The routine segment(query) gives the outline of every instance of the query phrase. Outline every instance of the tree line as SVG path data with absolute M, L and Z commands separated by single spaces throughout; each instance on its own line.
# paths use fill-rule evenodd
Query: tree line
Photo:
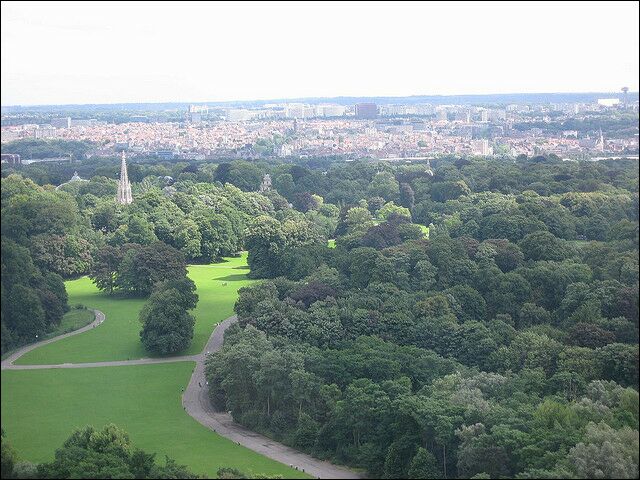
M 186 261 L 208 262 L 246 247 L 252 276 L 266 281 L 242 290 L 235 308 L 241 325 L 230 329 L 222 351 L 210 358 L 207 369 L 213 404 L 231 411 L 237 421 L 318 456 L 365 468 L 371 475 L 397 478 L 441 476 L 589 477 L 600 471 L 609 476 L 637 476 L 637 455 L 632 455 L 638 420 L 638 171 L 633 161 L 565 162 L 551 156 L 505 160 L 444 158 L 425 164 L 397 165 L 359 161 L 344 163 L 313 159 L 301 165 L 238 161 L 219 164 L 141 164 L 134 169 L 134 204 L 122 207 L 114 202 L 115 182 L 99 164 L 88 164 L 89 181 L 69 184 L 56 191 L 39 179 L 50 167 L 4 169 L 2 183 L 2 327 L 13 346 L 49 328 L 45 315 L 54 320 L 67 307 L 62 279 L 89 273 L 98 287 L 110 293 L 149 297 L 141 315 L 141 338 L 148 349 L 165 354 L 185 347 L 192 336 L 195 290 L 186 278 Z M 274 190 L 257 193 L 264 172 L 272 175 Z M 171 183 L 159 173 L 178 173 Z M 430 225 L 428 239 L 417 224 Z M 21 307 L 37 314 L 20 318 Z M 334 237 L 337 248 L 327 248 L 327 239 Z M 611 445 L 615 445 L 616 461 L 611 462 Z
M 359 200 L 351 197 L 342 203 L 336 231 L 336 249 L 328 248 L 312 237 L 284 235 L 282 224 L 264 222 L 248 228 L 247 245 L 257 276 L 269 279 L 242 289 L 235 308 L 240 324 L 229 329 L 222 350 L 210 356 L 206 367 L 211 400 L 215 407 L 231 411 L 236 421 L 314 455 L 362 468 L 375 478 L 591 478 L 595 477 L 638 478 L 638 175 L 631 162 L 567 165 L 544 158 L 519 160 L 502 175 L 494 161 L 462 161 L 441 165 L 435 176 L 404 166 L 387 173 L 370 171 Z M 375 222 L 384 203 L 411 200 L 408 187 L 400 200 L 400 184 L 410 185 L 414 203 Z M 428 239 L 423 238 L 410 217 L 431 225 Z M 367 165 L 335 166 L 343 172 L 369 170 Z M 509 186 L 502 191 L 491 175 L 500 176 Z

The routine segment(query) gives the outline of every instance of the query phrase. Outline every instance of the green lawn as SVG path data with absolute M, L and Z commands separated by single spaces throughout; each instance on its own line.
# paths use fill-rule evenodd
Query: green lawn
M 138 314 L 146 299 L 119 297 L 111 297 L 99 291 L 87 276 L 79 279 L 66 282 L 70 306 L 80 303 L 90 308 L 95 308 L 104 312 L 107 320 L 101 325 L 87 332 L 52 343 L 31 351 L 19 359 L 15 364 L 47 364 L 92 362 L 134 359 L 152 356 L 143 349 L 139 336 L 141 325 L 138 319 Z M 233 308 L 239 288 L 250 283 L 247 278 L 248 270 L 245 253 L 242 257 L 230 258 L 221 263 L 209 265 L 195 265 L 189 267 L 189 275 L 197 285 L 199 301 L 195 311 L 196 322 L 192 346 L 182 354 L 195 354 L 201 352 L 216 324 L 233 314 Z
M 53 331 L 47 334 L 44 338 L 50 338 L 73 331 L 85 326 L 95 320 L 95 315 L 93 311 L 88 309 L 77 309 L 73 308 L 64 315 L 59 326 Z
M 287 478 L 303 478 L 302 474 L 221 437 L 193 420 L 182 408 L 180 396 L 192 373 L 194 362 L 179 362 L 168 364 L 72 369 L 30 370 L 24 371 L 6 370 L 1 373 L 1 407 L 2 425 L 8 440 L 16 449 L 21 459 L 36 462 L 51 460 L 55 451 L 70 434 L 73 428 L 91 425 L 99 428 L 108 423 L 114 423 L 128 432 L 134 445 L 150 452 L 156 452 L 162 461 L 165 453 L 198 473 L 214 478 L 218 468 L 224 466 L 236 468 L 246 473 L 281 474 Z
M 54 330 L 39 337 L 38 341 L 49 339 L 59 335 L 67 333 L 78 329 L 92 322 L 95 318 L 94 311 L 87 309 L 77 309 L 73 308 L 64 315 L 60 323 Z M 2 356 L 3 360 L 8 357 L 20 347 L 16 347 L 16 348 L 6 352 Z

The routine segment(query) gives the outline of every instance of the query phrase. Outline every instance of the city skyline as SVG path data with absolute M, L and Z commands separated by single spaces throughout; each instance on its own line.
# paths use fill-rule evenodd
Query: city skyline
M 160 4 L 152 11 L 141 5 L 92 3 L 75 6 L 61 1 L 51 6 L 36 2 L 2 2 L 2 106 L 33 105 L 255 101 L 271 99 L 437 95 L 461 95 L 509 93 L 604 92 L 618 93 L 624 85 L 634 92 L 638 90 L 638 3 L 617 2 L 584 4 L 577 8 L 570 3 L 474 4 L 370 4 L 365 7 L 312 2 L 290 6 L 275 1 L 263 6 L 249 2 L 240 4 Z M 540 27 L 554 34 L 539 35 Z M 584 35 L 589 31 L 598 31 L 599 35 Z
M 162 101 L 151 102 L 76 103 L 54 104 L 1 104 L 2 108 L 11 109 L 34 108 L 43 109 L 61 107 L 89 107 L 94 106 L 107 107 L 111 106 L 116 107 L 128 105 L 133 106 L 160 106 L 165 105 L 180 109 L 190 106 L 238 107 L 243 106 L 250 108 L 266 105 L 331 105 L 352 106 L 357 103 L 372 102 L 382 105 L 432 104 L 437 105 L 458 105 L 460 99 L 469 100 L 464 105 L 504 104 L 552 103 L 553 97 L 558 96 L 557 103 L 565 103 L 564 97 L 575 97 L 584 96 L 587 102 L 593 100 L 597 97 L 602 97 L 622 99 L 624 95 L 622 89 L 608 91 L 574 92 L 513 92 L 490 94 L 459 94 L 439 95 L 417 94 L 402 96 L 343 96 L 329 97 L 311 96 L 299 98 L 234 99 L 221 101 L 187 101 L 189 100 L 169 102 Z M 630 99 L 638 96 L 640 92 L 628 90 L 627 94 Z M 576 97 L 568 102 L 579 101 Z M 531 100 L 539 96 L 540 100 Z

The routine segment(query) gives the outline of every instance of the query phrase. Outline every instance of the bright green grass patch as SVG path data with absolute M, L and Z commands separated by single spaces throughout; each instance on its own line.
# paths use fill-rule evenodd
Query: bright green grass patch
M 429 238 L 429 227 L 421 224 L 417 224 L 415 225 L 419 226 L 424 235 L 425 238 Z
M 50 364 L 94 362 L 143 358 L 153 356 L 143 349 L 139 336 L 141 326 L 137 315 L 147 299 L 111 296 L 99 291 L 88 277 L 66 282 L 70 305 L 80 303 L 90 308 L 95 308 L 105 313 L 106 319 L 103 324 L 87 332 L 49 344 L 29 352 L 14 363 L 18 364 Z M 199 301 L 194 313 L 196 320 L 193 340 L 190 348 L 180 354 L 195 354 L 201 352 L 215 325 L 233 314 L 233 307 L 237 298 L 237 289 L 252 282 L 247 279 L 248 270 L 246 253 L 239 257 L 229 258 L 218 264 L 189 266 L 189 276 L 196 283 Z
M 2 425 L 8 440 L 16 449 L 21 459 L 35 462 L 50 461 L 74 428 L 90 425 L 100 428 L 108 423 L 114 423 L 128 432 L 134 445 L 147 451 L 158 453 L 157 458 L 162 461 L 165 454 L 188 466 L 196 472 L 214 478 L 219 467 L 234 467 L 246 473 L 282 474 L 286 478 L 303 478 L 303 474 L 225 439 L 196 422 L 181 407 L 181 389 L 185 387 L 192 372 L 194 362 L 177 362 L 168 364 L 73 369 L 27 370 L 3 370 L 1 376 L 1 405 Z
M 88 277 L 85 277 L 65 283 L 71 304 L 81 303 L 90 308 L 98 309 L 105 313 L 106 319 L 104 323 L 89 331 L 38 348 L 29 352 L 16 361 L 15 364 L 51 364 L 134 359 L 148 356 L 142 346 L 139 336 L 141 325 L 138 320 L 138 313 L 144 303 L 144 299 L 136 299 L 120 297 L 111 297 L 99 291 Z
M 335 248 L 336 246 L 336 240 L 334 239 L 329 239 L 327 244 L 328 248 Z

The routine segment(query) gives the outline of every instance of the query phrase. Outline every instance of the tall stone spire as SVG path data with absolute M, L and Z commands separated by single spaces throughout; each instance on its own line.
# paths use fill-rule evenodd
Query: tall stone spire
M 122 156 L 120 178 L 118 183 L 117 196 L 117 201 L 122 204 L 131 204 L 133 200 L 131 190 L 131 185 L 128 179 L 128 175 L 127 170 L 125 154 L 123 149 Z
M 602 131 L 602 130 L 600 127 L 599 133 L 599 137 L 596 143 L 596 146 L 599 152 L 604 152 L 605 148 L 605 143 Z

